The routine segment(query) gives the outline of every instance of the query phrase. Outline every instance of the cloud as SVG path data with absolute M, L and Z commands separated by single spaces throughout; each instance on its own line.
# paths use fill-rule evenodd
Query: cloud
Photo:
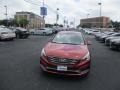
M 60 18 L 59 23 L 63 23 L 63 19 L 66 15 L 66 17 L 69 21 L 73 21 L 75 17 L 76 21 L 76 23 L 79 24 L 81 18 L 86 18 L 88 13 L 91 15 L 88 17 L 94 17 L 99 16 L 99 6 L 98 4 L 99 0 L 45 0 L 45 4 L 47 4 L 48 11 L 48 15 L 46 17 L 46 22 L 51 23 L 55 23 L 56 15 L 56 8 L 57 8 L 61 9 L 59 10 Z M 40 0 L 27 0 L 33 3 L 37 4 L 37 6 L 35 5 L 30 4 L 26 2 L 23 0 L 2 0 L 0 7 L 0 11 L 1 15 L 0 19 L 6 18 L 5 17 L 4 12 L 5 14 L 5 8 L 2 6 L 7 5 L 8 7 L 8 11 L 9 17 L 14 17 L 12 16 L 16 13 L 14 12 L 21 11 L 28 11 L 33 12 L 39 15 L 40 13 L 40 6 L 42 6 L 42 0 L 41 1 L 40 3 Z M 108 16 L 113 20 L 120 20 L 120 14 L 119 10 L 120 4 L 119 6 L 120 0 L 102 0 L 102 15 L 104 16 Z

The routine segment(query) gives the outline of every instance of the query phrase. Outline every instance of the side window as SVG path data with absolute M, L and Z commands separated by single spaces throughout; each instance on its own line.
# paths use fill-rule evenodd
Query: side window
M 113 35 L 116 36 L 120 36 L 120 34 L 115 34 L 117 35 Z
M 120 34 L 115 35 L 118 36 L 120 36 Z
M 46 30 L 44 29 L 38 29 L 41 30 Z

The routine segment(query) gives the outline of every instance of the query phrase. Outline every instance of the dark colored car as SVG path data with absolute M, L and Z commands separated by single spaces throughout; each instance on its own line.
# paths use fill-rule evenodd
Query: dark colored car
M 120 38 L 116 39 L 111 40 L 110 45 L 110 47 L 111 49 L 120 50 Z
M 29 33 L 26 29 L 23 29 L 19 28 L 21 29 L 18 28 L 16 29 L 15 30 L 16 38 L 24 39 L 29 37 L 30 34 Z
M 108 32 L 110 33 L 105 33 L 104 35 L 100 37 L 100 42 L 105 43 L 105 39 L 113 35 L 115 33 L 113 32 Z
M 43 71 L 55 74 L 65 75 L 76 76 L 81 76 L 88 75 L 88 74 L 90 71 L 90 66 L 91 58 L 90 53 L 88 49 L 88 44 L 84 38 L 81 32 L 73 31 L 61 31 L 44 47 L 41 53 L 40 61 L 40 65 Z
M 114 34 L 111 36 L 105 39 L 105 45 L 109 46 L 110 44 L 110 40 L 120 38 L 120 33 L 115 33 L 117 34 Z

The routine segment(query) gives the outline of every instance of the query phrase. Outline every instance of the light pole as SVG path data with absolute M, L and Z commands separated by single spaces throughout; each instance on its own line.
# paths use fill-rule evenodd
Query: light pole
M 6 26 L 8 26 L 8 19 L 7 14 L 8 16 L 7 10 L 7 6 L 6 5 L 4 6 L 6 10 L 5 17 L 6 15 Z
M 63 20 L 64 26 L 65 28 L 66 20 L 66 16 L 64 16 L 64 22 Z
M 76 25 L 75 21 L 76 23 L 75 18 L 74 16 L 74 22 L 73 20 L 74 24 L 75 25 L 73 25 L 75 29 L 76 27 L 75 23 Z
M 100 1 L 98 4 L 100 7 L 100 15 L 99 22 L 100 32 L 101 30 L 102 26 L 101 28 L 102 24 L 101 26 L 102 21 L 100 20 L 103 18 L 101 18 L 102 6 L 101 0 Z
M 45 4 L 44 0 L 43 1 L 43 6 L 44 8 Z M 43 14 L 43 21 L 45 17 Z
M 59 8 L 57 8 L 56 13 L 56 26 L 58 23 L 59 17 L 58 10 L 59 12 Z

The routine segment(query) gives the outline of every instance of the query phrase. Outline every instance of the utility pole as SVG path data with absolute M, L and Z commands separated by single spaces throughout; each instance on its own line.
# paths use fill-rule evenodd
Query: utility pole
M 7 14 L 8 16 L 7 9 L 7 5 L 3 6 L 5 7 L 6 13 L 5 12 L 6 20 L 6 26 L 8 26 L 8 19 Z
M 75 21 L 75 16 L 74 19 L 74 28 L 76 28 Z
M 63 24 L 64 22 L 64 26 L 65 28 L 66 20 L 66 15 L 64 18 Z
M 101 0 L 100 1 L 98 4 L 100 7 L 100 15 L 99 22 L 100 32 L 101 30 L 102 26 L 101 28 L 102 24 L 102 20 L 101 19 L 103 18 L 101 18 L 102 6 Z
M 43 6 L 44 8 L 45 4 L 44 0 L 43 1 Z M 43 21 L 45 17 L 43 14 Z
M 58 23 L 59 17 L 58 10 L 59 12 L 59 8 L 57 8 L 56 13 L 56 26 Z

